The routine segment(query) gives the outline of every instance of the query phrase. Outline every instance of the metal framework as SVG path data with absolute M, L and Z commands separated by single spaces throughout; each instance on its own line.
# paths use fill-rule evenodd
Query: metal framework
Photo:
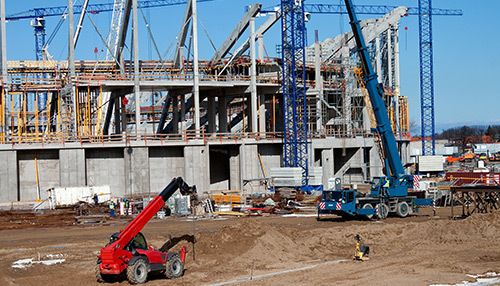
M 67 6 L 58 6 L 56 7 L 52 7 L 36 8 L 9 15 L 6 18 L 7 21 L 11 21 L 27 19 L 32 19 L 32 25 L 34 29 L 35 36 L 36 60 L 42 60 L 43 54 L 43 49 L 46 43 L 45 38 L 46 31 L 45 26 L 45 17 L 59 16 L 67 14 Z M 74 5 L 74 14 L 80 14 L 85 10 L 90 13 L 95 14 L 102 12 L 111 12 L 115 10 L 115 8 L 122 9 L 124 7 L 116 7 L 114 3 L 105 3 L 101 4 L 91 4 L 87 7 L 80 5 Z M 143 0 L 138 2 L 138 8 L 151 8 L 186 4 L 188 0 Z M 197 2 L 208 2 L 214 0 L 197 0 Z M 62 25 L 62 21 L 56 27 L 56 31 Z M 118 18 L 121 15 L 117 15 Z
M 305 17 L 304 4 L 302 0 L 281 0 L 282 22 L 282 85 L 284 116 L 284 143 L 283 162 L 285 167 L 301 167 L 303 171 L 303 184 L 305 187 L 308 183 L 308 125 L 306 89 L 305 50 L 306 40 Z
M 421 127 L 422 149 L 422 155 L 435 155 L 435 132 L 434 87 L 433 62 L 432 25 L 432 0 L 419 0 L 419 18 L 420 52 L 420 83 L 421 105 Z
M 476 213 L 487 213 L 495 211 L 500 208 L 500 186 L 473 185 L 471 186 L 467 186 L 451 187 L 451 213 L 452 218 L 455 218 L 454 209 L 454 205 L 457 204 L 462 206 L 461 218 L 466 217 Z

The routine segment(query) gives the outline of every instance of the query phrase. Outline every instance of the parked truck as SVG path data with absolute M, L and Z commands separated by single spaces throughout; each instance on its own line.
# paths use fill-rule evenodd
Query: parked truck
M 432 200 L 410 195 L 408 190 L 413 188 L 413 175 L 406 174 L 399 154 L 396 142 L 383 98 L 384 89 L 378 81 L 377 76 L 373 68 L 368 50 L 361 30 L 360 23 L 354 11 L 354 7 L 351 0 L 344 0 L 357 46 L 364 77 L 363 79 L 372 105 L 377 125 L 374 131 L 380 139 L 384 155 L 385 171 L 385 176 L 373 179 L 369 193 L 363 194 L 354 189 L 335 189 L 323 191 L 317 210 L 317 217 L 318 221 L 325 214 L 334 214 L 346 217 L 360 216 L 370 218 L 375 216 L 380 219 L 386 218 L 389 214 L 394 213 L 401 217 L 405 217 L 414 212 L 421 206 L 428 206 L 432 204 Z

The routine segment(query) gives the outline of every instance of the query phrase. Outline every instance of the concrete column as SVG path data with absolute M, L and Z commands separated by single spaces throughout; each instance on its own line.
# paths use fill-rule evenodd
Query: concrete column
M 389 88 L 393 88 L 394 87 L 393 82 L 393 71 L 392 60 L 393 56 L 392 37 L 392 31 L 390 26 L 387 32 L 387 66 L 388 72 L 387 70 Z
M 266 120 L 266 108 L 265 101 L 266 99 L 265 94 L 260 94 L 259 97 L 259 128 L 260 136 L 261 138 L 265 138 L 266 126 L 267 121 Z
M 186 181 L 189 185 L 196 185 L 199 195 L 203 196 L 209 192 L 210 184 L 210 169 L 209 154 L 209 150 L 208 146 L 185 146 L 184 149 L 184 159 L 185 173 L 184 177 Z
M 185 100 L 186 98 L 185 94 L 182 94 L 180 98 L 181 102 L 180 107 L 180 120 L 181 124 L 180 129 L 181 127 L 181 134 L 185 129 L 185 120 L 186 108 L 186 104 Z
M 17 155 L 17 151 L 0 151 L 0 162 L 2 162 L 2 168 L 0 168 L 0 202 L 9 202 L 18 201 L 18 176 Z
M 250 49 L 251 65 L 250 74 L 251 80 L 250 85 L 250 89 L 251 99 L 250 97 L 251 120 L 249 120 L 251 124 L 251 132 L 256 133 L 258 132 L 257 106 L 257 93 L 256 70 L 256 58 L 255 35 L 255 19 L 252 17 L 250 21 Z
M 315 55 L 315 82 L 317 95 L 316 98 L 316 131 L 321 132 L 323 129 L 322 106 L 322 102 L 321 100 L 323 97 L 323 81 L 321 73 L 321 47 L 320 47 L 318 31 L 316 29 L 315 34 L 315 43 L 314 47 Z
M 394 47 L 394 87 L 395 101 L 394 103 L 396 128 L 399 134 L 400 130 L 400 124 L 399 111 L 400 107 L 399 107 L 400 85 L 400 72 L 399 45 L 399 28 L 397 24 L 396 23 L 395 29 L 393 34 L 394 40 L 393 39 Z
M 179 133 L 179 121 L 180 113 L 178 107 L 178 95 L 176 94 L 175 93 L 172 99 L 172 105 L 173 115 L 172 119 L 173 133 L 175 134 Z
M 60 183 L 61 187 L 77 187 L 86 186 L 86 172 L 85 149 L 59 149 L 59 169 Z
M 7 73 L 8 69 L 7 64 L 7 52 L 6 45 L 7 47 L 6 36 L 6 22 L 5 17 L 6 19 L 5 12 L 6 14 L 5 7 L 5 0 L 0 0 L 0 63 L 1 67 L 0 67 L 3 79 L 6 80 Z
M 73 0 L 68 0 L 68 61 L 70 73 L 72 80 L 75 75 L 75 62 L 74 64 L 75 59 L 74 38 L 74 17 Z
M 241 172 L 242 180 L 246 180 L 257 179 L 262 177 L 260 170 L 260 164 L 258 154 L 258 145 L 254 144 L 249 145 L 240 145 L 241 168 Z
M 379 155 L 378 148 L 377 150 L 378 147 L 374 145 L 370 150 L 369 152 L 370 160 L 370 173 L 370 177 L 382 176 L 383 174 L 383 163 Z
M 225 95 L 223 94 L 223 95 L 218 97 L 218 111 L 219 117 L 218 115 L 219 125 L 218 127 L 219 133 L 224 133 L 228 132 L 228 128 L 227 109 L 227 100 Z
M 258 56 L 259 61 L 263 61 L 264 59 L 265 50 L 264 45 L 263 35 L 262 34 L 257 37 L 258 54 L 257 58 Z
M 198 38 L 197 15 L 197 1 L 191 1 L 192 7 L 192 20 L 193 52 L 193 66 L 194 80 L 193 85 L 194 107 L 194 114 L 195 132 L 197 137 L 201 136 L 200 135 L 201 124 L 200 123 L 200 105 L 199 82 L 199 66 L 198 59 L 199 61 L 198 48 Z
M 232 190 L 241 190 L 241 171 L 240 166 L 241 166 L 239 150 L 231 150 L 230 154 L 229 163 L 230 174 L 229 183 L 229 188 Z
M 323 182 L 323 186 L 327 187 L 328 185 L 328 179 L 334 177 L 334 154 L 333 149 L 323 149 L 321 152 L 321 162 L 323 172 L 323 176 L 322 180 Z
M 126 195 L 141 194 L 150 193 L 149 161 L 149 151 L 147 147 L 126 147 L 124 150 L 125 175 Z
M 380 35 L 378 35 L 375 39 L 375 49 L 376 49 L 375 53 L 376 71 L 378 78 L 379 82 L 382 82 L 382 77 L 381 70 L 382 72 L 381 54 L 380 39 Z
M 216 131 L 216 112 L 215 97 L 209 95 L 208 100 L 208 133 L 215 133 Z
M 139 30 L 138 19 L 138 5 L 137 0 L 132 0 L 133 34 L 133 46 L 134 68 L 134 86 L 135 108 L 135 119 L 136 139 L 140 141 L 139 134 L 140 134 L 141 122 L 140 105 L 141 107 L 140 92 L 139 64 L 139 48 L 138 39 L 139 35 L 138 30 Z
M 6 38 L 6 31 L 5 0 L 0 0 L 0 67 L 2 79 L 2 82 L 7 83 L 8 81 L 7 51 L 6 46 L 7 45 Z M 4 104 L 4 118 L 0 119 L 3 124 L 0 128 L 0 132 L 3 133 L 4 138 L 7 138 L 8 121 L 8 117 L 7 112 L 8 114 L 7 104 Z M 5 86 L 5 94 L 7 94 L 7 90 Z M 3 100 L 6 98 L 2 99 Z

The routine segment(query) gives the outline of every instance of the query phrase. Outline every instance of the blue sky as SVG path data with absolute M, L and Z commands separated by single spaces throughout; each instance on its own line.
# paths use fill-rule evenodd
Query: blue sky
M 500 92 L 498 88 L 500 59 L 500 23 L 498 19 L 500 8 L 500 1 L 496 0 L 473 1 L 469 0 L 441 0 L 432 2 L 435 8 L 462 9 L 464 13 L 462 17 L 440 16 L 434 17 L 434 48 L 436 123 L 438 131 L 446 127 L 464 124 L 481 124 L 500 123 Z M 243 0 L 217 0 L 199 4 L 199 17 L 200 57 L 209 58 L 213 52 L 211 41 L 217 46 L 221 44 L 244 13 L 244 7 L 257 1 Z M 410 118 L 418 124 L 420 116 L 419 84 L 418 17 L 412 16 L 404 19 L 401 23 L 400 43 L 401 73 L 401 93 L 409 97 L 411 107 Z M 144 11 L 149 20 L 156 41 L 161 52 L 172 58 L 172 49 L 185 10 L 184 6 L 149 9 Z M 34 36 L 28 20 L 7 23 L 8 59 L 34 59 Z M 321 39 L 334 36 L 341 32 L 349 30 L 346 16 L 326 15 L 315 14 L 308 24 L 309 36 L 309 44 L 313 42 L 313 31 L 319 29 Z M 94 47 L 105 48 L 90 22 L 86 19 L 76 54 L 79 59 L 95 59 Z M 68 1 L 62 0 L 43 1 L 39 0 L 6 0 L 7 15 L 34 8 L 66 5 Z M 66 55 L 67 24 L 65 24 L 55 38 L 49 49 L 51 54 L 57 59 L 64 59 Z M 150 46 L 149 38 L 140 15 L 141 28 L 140 33 L 140 47 L 141 59 L 156 59 L 154 50 Z M 280 43 L 279 24 L 267 33 L 265 41 L 267 54 L 274 57 L 276 44 Z M 354 0 L 355 4 L 403 5 L 411 7 L 417 6 L 417 0 Z M 107 35 L 111 13 L 103 13 L 91 16 L 102 34 Z M 59 19 L 55 17 L 47 18 L 47 34 L 51 33 Z M 338 4 L 344 1 L 334 0 L 306 0 L 306 3 L 325 3 Z M 269 7 L 277 5 L 279 1 L 262 0 L 263 7 Z M 111 1 L 91 0 L 91 3 L 107 3 Z M 83 0 L 75 0 L 77 5 Z

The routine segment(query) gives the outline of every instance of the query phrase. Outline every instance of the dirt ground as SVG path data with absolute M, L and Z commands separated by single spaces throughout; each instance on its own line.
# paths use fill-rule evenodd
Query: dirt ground
M 234 218 L 223 220 L 209 220 L 189 221 L 184 218 L 172 218 L 150 222 L 143 231 L 151 244 L 158 247 L 171 236 L 194 234 L 197 238 L 196 245 L 187 244 L 189 250 L 184 277 L 176 280 L 167 280 L 162 277 L 153 277 L 147 285 L 378 285 L 429 285 L 435 283 L 456 283 L 467 279 L 466 274 L 478 274 L 490 271 L 500 272 L 500 212 L 473 216 L 463 220 L 449 220 L 447 210 L 442 210 L 437 218 L 423 214 L 405 219 L 391 218 L 381 221 L 346 221 L 334 220 L 317 222 L 314 217 L 286 218 L 277 216 Z M 110 235 L 126 225 L 124 221 L 117 221 L 105 226 L 73 226 L 64 218 L 54 219 L 63 221 L 58 228 L 55 223 L 43 223 L 44 219 L 27 216 L 23 222 L 16 225 L 16 220 L 3 213 L 0 217 L 0 285 L 98 285 L 95 281 L 94 270 L 97 253 L 106 243 Z M 63 254 L 66 260 L 63 264 L 49 266 L 35 265 L 26 269 L 13 269 L 10 264 L 18 259 L 43 257 L 48 254 Z M 359 233 L 372 250 L 369 261 L 356 262 L 351 259 L 354 251 L 354 235 Z M 113 285 L 127 285 L 126 280 Z

